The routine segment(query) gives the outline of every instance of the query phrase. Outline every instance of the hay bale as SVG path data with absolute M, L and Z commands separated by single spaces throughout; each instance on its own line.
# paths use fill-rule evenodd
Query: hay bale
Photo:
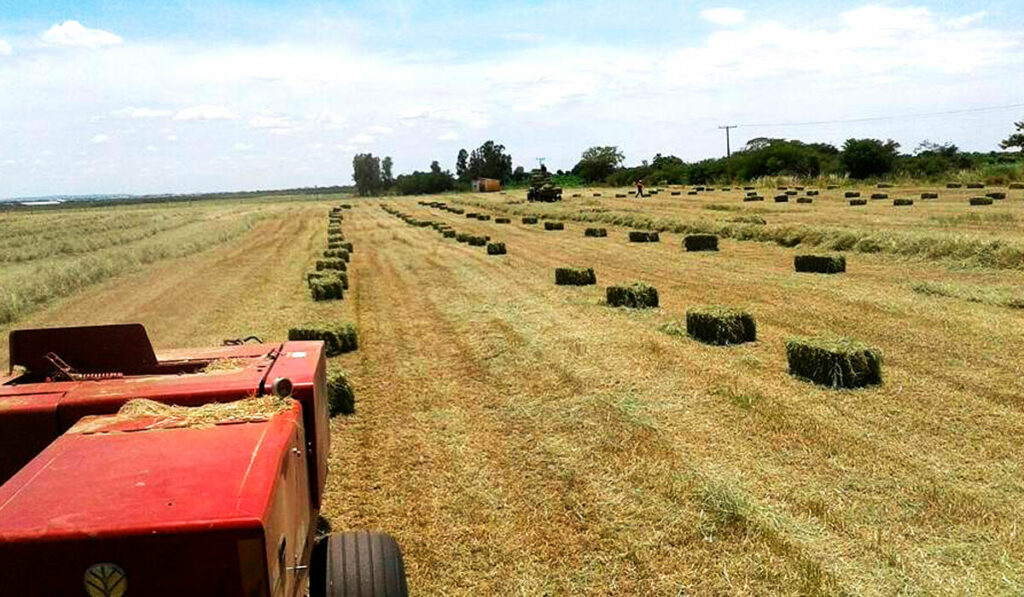
M 468 219 L 475 219 L 477 216 L 478 215 L 474 212 L 468 212 L 470 213 L 466 213 L 465 216 Z
M 969 199 L 969 204 L 972 206 L 984 206 L 993 204 L 993 199 L 989 197 L 982 197 L 973 197 Z
M 858 198 L 861 196 L 860 192 L 856 191 L 847 191 L 844 193 L 844 197 L 849 199 L 850 198 Z
M 947 189 L 958 189 L 962 187 L 962 183 L 947 183 L 946 186 Z
M 708 344 L 719 345 L 739 344 L 756 341 L 756 324 L 752 315 L 744 310 L 718 305 L 707 305 L 688 309 L 686 313 L 686 327 L 688 335 L 694 339 Z
M 465 212 L 465 210 L 461 208 L 449 208 L 449 212 L 453 214 L 459 215 L 463 215 Z
M 450 230 L 446 230 L 442 231 L 443 238 L 454 238 L 456 235 L 456 231 L 452 230 L 448 229 Z
M 938 199 L 939 195 L 938 193 L 930 192 L 924 192 L 919 196 L 923 200 L 934 199 Z
M 996 200 L 1006 200 L 1006 192 L 991 192 L 986 194 L 986 197 Z
M 773 200 L 777 203 L 781 203 L 788 202 L 789 200 L 789 195 L 785 194 L 781 194 L 783 195 L 776 195 Z
M 745 196 L 748 197 L 756 196 L 758 192 L 754 191 L 749 191 L 747 192 L 746 192 Z
M 809 197 L 801 197 L 797 198 L 797 203 L 800 204 L 809 204 L 813 203 L 813 198 Z
M 584 233 L 584 237 L 607 237 L 607 230 L 604 228 L 587 228 Z
M 523 217 L 521 221 L 523 225 L 524 224 L 537 224 L 539 218 L 535 217 Z
M 571 195 L 572 198 L 580 198 L 581 196 L 581 194 L 580 193 L 576 193 Z
M 968 183 L 966 186 L 967 189 L 982 189 L 986 187 L 983 183 L 979 183 L 975 182 L 976 183 Z
M 1024 183 L 1012 183 L 1008 186 L 1010 190 L 1020 190 L 1024 189 Z
M 606 287 L 606 300 L 609 306 L 633 308 L 658 308 L 658 294 L 656 288 L 643 282 L 638 281 L 626 285 Z
M 478 220 L 483 221 L 487 221 L 491 220 L 491 216 L 487 214 L 479 214 L 477 217 Z
M 328 242 L 327 247 L 329 250 L 334 249 L 340 249 L 344 243 L 340 241 L 331 241 L 333 242 Z
M 883 189 L 893 188 L 893 185 L 888 183 L 880 183 L 876 185 L 876 188 Z
M 626 198 L 626 194 L 618 193 L 616 195 L 615 193 L 615 198 Z
M 914 204 L 914 200 L 909 198 L 897 198 L 893 200 L 893 206 L 911 206 Z
M 600 197 L 603 195 L 600 193 L 593 193 L 593 197 Z
M 749 202 L 764 201 L 764 197 L 759 195 L 752 195 L 750 196 L 744 197 L 744 202 Z
M 579 267 L 560 267 L 555 269 L 555 281 L 556 285 L 574 285 L 579 286 L 596 284 L 596 276 L 593 268 Z
M 794 259 L 795 272 L 802 272 L 832 274 L 841 273 L 846 271 L 846 264 L 845 257 L 841 255 L 796 255 Z
M 316 271 L 307 273 L 307 284 L 311 283 L 313 280 L 328 279 L 337 279 L 341 281 L 344 290 L 348 290 L 349 286 L 347 272 L 342 272 L 335 270 L 325 270 L 317 272 Z
M 497 224 L 509 224 L 511 223 L 511 219 L 506 217 L 498 217 L 493 220 Z
M 670 194 L 670 196 L 679 196 L 681 195 L 681 191 L 671 191 Z
M 790 196 L 795 196 L 799 193 L 798 192 L 797 190 L 789 190 L 785 192 L 785 195 Z
M 355 412 L 354 403 L 355 401 L 353 392 L 350 384 L 342 371 L 335 367 L 328 367 L 327 378 L 327 392 L 329 411 L 331 417 L 341 414 L 349 415 Z
M 471 235 L 467 233 L 458 233 L 456 237 L 457 242 L 464 243 L 468 243 L 470 238 L 471 238 Z
M 849 205 L 854 206 L 863 206 L 867 204 L 867 200 L 865 199 L 850 199 L 849 201 Z
M 820 192 L 817 190 L 809 190 L 805 193 L 808 197 L 812 197 L 819 196 Z
M 338 248 L 340 249 L 330 249 L 323 251 L 323 257 L 329 259 L 341 259 L 347 262 L 350 260 L 350 254 L 346 250 Z
M 874 193 L 870 196 L 872 200 L 881 200 L 888 199 L 889 197 L 887 193 Z
M 503 255 L 507 253 L 506 246 L 504 242 L 495 242 L 487 244 L 487 255 Z
M 346 251 L 351 254 L 355 252 L 354 251 L 352 242 L 345 242 L 341 243 L 339 248 L 346 250 Z
M 696 191 L 689 191 L 688 190 L 687 195 L 694 196 L 698 195 L 698 192 Z
M 312 300 L 316 301 L 333 300 L 339 300 L 343 299 L 344 286 L 340 278 L 329 278 L 325 277 L 323 278 L 312 279 L 308 281 L 308 285 Z
M 743 187 L 744 192 L 745 191 L 754 191 L 755 189 L 755 187 L 751 186 L 747 186 Z
M 649 242 L 660 242 L 659 232 L 639 231 L 630 231 L 628 234 L 629 241 L 642 243 Z
M 347 271 L 347 265 L 345 261 L 341 259 L 325 259 L 316 261 L 316 271 L 327 270 L 334 270 Z
M 470 236 L 467 243 L 471 246 L 484 246 L 489 242 L 489 237 L 483 236 Z
M 684 237 L 683 246 L 687 252 L 706 251 L 718 251 L 718 236 L 711 234 L 693 234 Z
M 564 222 L 546 221 L 544 224 L 544 229 L 548 231 L 559 230 L 564 230 Z
M 320 341 L 324 342 L 326 357 L 332 357 L 344 353 L 358 350 L 358 340 L 356 328 L 350 324 L 336 325 L 321 324 L 295 328 L 291 328 L 288 333 L 288 341 Z
M 817 384 L 833 388 L 855 388 L 882 383 L 882 356 L 880 351 L 847 338 L 837 337 L 798 337 L 788 339 L 785 343 L 790 374 L 807 380 Z

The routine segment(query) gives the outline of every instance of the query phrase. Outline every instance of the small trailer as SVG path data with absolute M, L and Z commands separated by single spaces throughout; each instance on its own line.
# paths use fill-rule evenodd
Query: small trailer
M 141 324 L 13 331 L 10 337 L 11 373 L 0 380 L 0 595 L 117 597 L 126 596 L 402 596 L 408 594 L 402 558 L 397 542 L 383 533 L 361 531 L 321 535 L 319 514 L 326 480 L 330 440 L 325 358 L 322 342 L 236 343 L 215 348 L 172 351 L 157 357 Z

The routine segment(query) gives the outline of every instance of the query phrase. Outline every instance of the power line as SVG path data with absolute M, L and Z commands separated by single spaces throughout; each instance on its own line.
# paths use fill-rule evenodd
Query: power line
M 725 125 L 717 127 L 720 129 L 724 129 L 726 134 L 727 154 L 727 159 L 731 157 L 730 134 L 731 129 L 737 128 L 737 125 Z
M 748 128 L 759 127 L 808 126 L 849 123 L 904 119 L 924 118 L 1002 110 L 1024 108 L 1024 103 L 1013 104 L 938 112 L 914 114 L 868 117 L 817 121 L 741 124 L 734 126 Z

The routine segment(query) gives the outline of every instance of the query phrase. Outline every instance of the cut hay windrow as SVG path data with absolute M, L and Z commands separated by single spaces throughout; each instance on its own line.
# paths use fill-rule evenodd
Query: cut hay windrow
M 344 290 L 348 290 L 349 285 L 347 272 L 343 272 L 336 270 L 324 270 L 322 271 L 316 271 L 307 273 L 307 284 L 311 283 L 313 280 L 332 279 L 337 279 L 341 281 Z
M 596 276 L 593 268 L 583 267 L 559 267 L 555 269 L 555 281 L 556 285 L 570 285 L 579 286 L 596 284 Z
M 705 305 L 688 309 L 686 313 L 686 325 L 687 333 L 694 339 L 708 344 L 721 345 L 739 344 L 756 341 L 756 326 L 754 318 L 749 312 L 735 308 L 717 305 Z
M 860 192 L 856 191 L 846 191 L 844 194 L 844 198 L 858 198 L 861 196 Z
M 993 199 L 989 197 L 973 197 L 969 199 L 969 205 L 974 206 L 985 206 L 993 204 Z
M 914 206 L 914 200 L 909 198 L 897 198 L 893 200 L 893 206 Z
M 687 252 L 708 251 L 718 251 L 718 236 L 710 234 L 692 234 L 684 237 L 683 246 Z
M 486 247 L 487 253 L 489 255 L 503 255 L 507 253 L 506 246 L 504 242 L 494 242 L 492 243 L 488 243 Z
M 511 219 L 506 217 L 496 217 L 493 221 L 497 224 L 509 224 L 511 223 Z
M 326 278 L 313 279 L 309 280 L 308 284 L 312 300 L 316 301 L 333 300 L 341 300 L 344 296 L 344 287 L 341 279 L 336 277 L 330 278 Z
M 630 242 L 644 243 L 655 242 L 659 242 L 660 240 L 659 232 L 641 231 L 629 231 L 628 236 Z
M 827 387 L 836 388 L 856 388 L 882 383 L 882 356 L 880 351 L 847 338 L 835 337 L 797 337 L 786 340 L 785 345 L 790 374 Z
M 584 237 L 607 237 L 607 230 L 604 228 L 586 228 L 584 232 Z
M 347 250 L 341 249 L 330 249 L 323 251 L 323 257 L 327 259 L 341 259 L 347 262 L 350 261 L 350 255 Z
M 356 328 L 350 324 L 335 325 L 321 324 L 313 324 L 307 326 L 289 329 L 288 336 L 288 341 L 320 341 L 324 342 L 326 357 L 332 357 L 344 353 L 358 350 L 358 340 Z
M 867 200 L 865 199 L 850 199 L 849 201 L 849 205 L 852 206 L 862 206 L 867 205 Z
M 327 270 L 334 270 L 347 271 L 347 265 L 345 261 L 340 259 L 325 259 L 316 261 L 316 271 Z
M 535 217 L 527 216 L 526 217 L 522 217 L 521 222 L 523 224 L 528 225 L 537 224 L 539 218 Z
M 832 274 L 841 273 L 846 271 L 846 263 L 845 256 L 839 255 L 796 255 L 794 258 L 794 267 L 796 272 L 815 273 Z
M 355 402 L 354 393 L 349 382 L 343 372 L 338 367 L 330 366 L 328 368 L 326 381 L 329 411 L 331 417 L 341 414 L 349 415 L 355 413 Z
M 659 303 L 658 293 L 655 287 L 643 282 L 638 281 L 627 284 L 606 287 L 606 301 L 609 306 L 616 307 L 622 307 L 638 309 L 643 308 L 657 308 Z
M 564 230 L 564 223 L 555 221 L 545 221 L 544 224 L 544 229 L 550 231 L 560 230 Z
M 938 193 L 930 192 L 924 192 L 919 196 L 923 200 L 933 199 L 937 199 L 939 198 L 939 194 Z

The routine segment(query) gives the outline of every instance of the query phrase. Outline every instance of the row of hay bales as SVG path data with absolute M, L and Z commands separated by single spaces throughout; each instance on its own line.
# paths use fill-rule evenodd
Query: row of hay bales
M 441 234 L 443 238 L 454 238 L 457 242 L 467 244 L 471 246 L 484 246 L 488 255 L 507 255 L 507 248 L 504 242 L 492 242 L 490 236 L 461 233 L 442 221 L 421 220 L 387 205 L 381 205 L 381 209 L 415 227 L 430 227 Z M 450 208 L 442 202 L 421 202 L 419 204 L 451 211 L 457 208 Z M 467 217 L 471 217 L 486 221 L 490 220 L 489 214 L 485 219 L 479 214 L 466 214 Z M 496 218 L 508 220 L 500 223 L 511 223 L 508 218 Z M 463 210 L 456 210 L 461 214 Z
M 327 239 L 327 248 L 323 251 L 320 259 L 315 262 L 315 271 L 307 273 L 306 280 L 313 301 L 334 300 L 340 300 L 344 298 L 344 292 L 349 288 L 348 265 L 354 248 L 350 241 L 346 241 L 342 230 L 343 210 L 352 208 L 348 203 L 331 209 L 328 216 Z

